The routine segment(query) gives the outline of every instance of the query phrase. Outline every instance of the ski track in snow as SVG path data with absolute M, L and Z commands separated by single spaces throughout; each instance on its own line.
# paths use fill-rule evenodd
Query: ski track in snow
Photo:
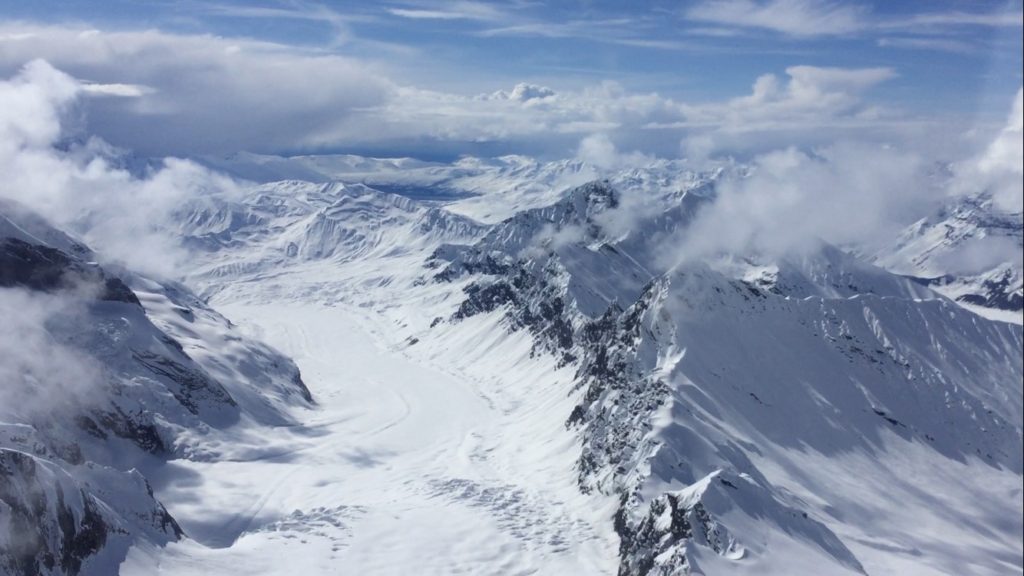
M 444 371 L 415 362 L 377 337 L 387 328 L 366 309 L 337 305 L 217 304 L 235 322 L 294 358 L 320 406 L 306 417 L 307 426 L 272 431 L 262 454 L 204 462 L 174 461 L 155 474 L 154 483 L 158 495 L 192 539 L 157 550 L 134 549 L 123 567 L 124 574 L 349 574 L 598 574 L 614 572 L 617 544 L 605 508 L 581 507 L 571 472 L 552 479 L 541 470 L 507 470 L 519 447 L 501 419 L 516 415 L 516 406 L 501 405 L 501 395 L 485 395 L 480 384 L 446 366 Z

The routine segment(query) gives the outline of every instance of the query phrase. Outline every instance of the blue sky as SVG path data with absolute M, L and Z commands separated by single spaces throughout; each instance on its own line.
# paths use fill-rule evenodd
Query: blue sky
M 960 1 L 898 2 L 837 2 L 814 0 L 705 0 L 693 2 L 309 2 L 305 1 L 187 2 L 0 0 L 0 72 L 9 77 L 32 58 L 41 58 L 82 81 L 125 88 L 103 91 L 83 106 L 83 121 L 91 132 L 145 154 L 229 153 L 240 150 L 280 153 L 349 151 L 382 155 L 446 156 L 511 153 L 557 156 L 571 153 L 581 138 L 604 133 L 620 148 L 662 156 L 818 143 L 832 138 L 933 141 L 938 133 L 969 134 L 1002 124 L 1021 85 L 1021 3 Z M 518 83 L 548 90 L 513 90 Z

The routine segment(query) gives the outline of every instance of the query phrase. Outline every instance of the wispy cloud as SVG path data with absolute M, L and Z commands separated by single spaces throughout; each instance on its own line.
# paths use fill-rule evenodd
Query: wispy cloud
M 886 37 L 877 40 L 877 45 L 881 47 L 886 47 L 915 50 L 923 50 L 965 54 L 977 52 L 978 47 L 966 41 L 949 38 L 921 37 Z
M 690 51 L 708 50 L 710 47 L 698 43 L 679 40 L 644 38 L 622 38 L 611 40 L 611 42 L 620 45 L 633 47 L 663 50 Z
M 506 20 L 510 17 L 508 13 L 491 5 L 477 2 L 461 1 L 463 2 L 450 2 L 435 6 L 426 7 L 420 6 L 402 6 L 390 7 L 385 10 L 388 14 L 402 18 L 418 20 L 469 20 L 487 22 L 494 22 Z
M 133 97 L 140 97 L 154 91 L 151 87 L 133 84 L 115 83 L 104 84 L 102 83 L 82 83 L 81 90 L 88 94 L 100 96 Z
M 715 25 L 715 30 L 759 29 L 799 38 L 809 38 L 827 36 L 848 36 L 902 30 L 918 33 L 928 32 L 936 34 L 946 30 L 968 27 L 1022 27 L 1022 15 L 1020 10 L 926 12 L 897 16 L 883 16 L 875 13 L 866 5 L 849 2 L 837 2 L 829 0 L 706 0 L 685 11 L 685 17 L 691 21 Z M 933 43 L 934 49 L 949 50 L 950 44 Z M 918 47 L 925 48 L 925 43 L 917 43 Z
M 485 29 L 478 32 L 479 36 L 489 37 L 498 36 L 529 36 L 553 38 L 581 38 L 596 41 L 618 41 L 624 39 L 626 28 L 636 23 L 636 19 L 626 18 L 571 20 L 558 22 L 546 21 L 533 21 L 511 25 Z M 611 37 L 606 36 L 611 33 Z
M 826 2 L 811 0 L 711 0 L 696 5 L 686 12 L 687 18 L 693 21 L 743 28 L 758 28 L 800 37 L 849 34 L 863 30 L 867 25 L 868 10 L 864 7 L 848 3 Z
M 229 18 L 283 20 L 293 20 L 320 23 L 331 30 L 331 46 L 340 46 L 352 41 L 355 37 L 351 27 L 351 23 L 374 21 L 373 15 L 350 13 L 343 14 L 322 4 L 296 1 L 285 4 L 280 7 L 246 5 L 242 4 L 227 4 L 211 2 L 203 2 L 195 5 L 201 12 L 214 16 Z
M 1021 11 L 970 12 L 956 11 L 938 12 L 916 14 L 903 18 L 878 22 L 878 28 L 917 28 L 922 26 L 947 27 L 977 26 L 984 27 L 1021 27 L 1024 22 Z

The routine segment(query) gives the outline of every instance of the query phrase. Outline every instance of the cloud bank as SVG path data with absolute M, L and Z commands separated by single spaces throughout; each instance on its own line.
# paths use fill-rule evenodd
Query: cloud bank
M 479 94 L 456 94 L 396 82 L 386 64 L 262 41 L 150 31 L 106 31 L 65 26 L 0 24 L 0 73 L 15 74 L 28 60 L 43 59 L 80 80 L 78 91 L 91 96 L 82 102 L 82 121 L 89 133 L 145 156 L 228 154 L 241 151 L 276 154 L 327 151 L 419 156 L 435 153 L 489 155 L 513 153 L 545 157 L 568 157 L 586 135 L 605 134 L 625 148 L 665 157 L 678 157 L 682 140 L 689 142 L 682 153 L 701 155 L 725 149 L 763 151 L 782 139 L 798 145 L 817 143 L 853 132 L 885 139 L 908 128 L 905 117 L 866 102 L 869 90 L 897 75 L 893 69 L 790 66 L 783 77 L 770 74 L 759 77 L 748 95 L 718 102 L 684 102 L 653 92 L 634 92 L 611 80 L 569 90 L 521 81 L 509 89 Z
M 667 255 L 665 264 L 670 266 L 682 261 L 699 260 L 725 253 L 775 257 L 813 247 L 821 240 L 840 245 L 869 243 L 873 240 L 893 237 L 896 231 L 926 210 L 939 195 L 929 181 L 925 162 L 918 156 L 878 145 L 847 142 L 834 144 L 813 154 L 790 148 L 765 154 L 756 158 L 747 177 L 727 179 L 719 183 L 716 201 L 700 211 L 692 224 L 669 244 L 679 247 Z
M 0 194 L 28 206 L 43 215 L 60 228 L 76 233 L 106 257 L 141 271 L 171 277 L 185 255 L 171 231 L 166 228 L 167 216 L 187 198 L 213 191 L 233 193 L 236 183 L 189 161 L 170 158 L 138 177 L 119 165 L 122 153 L 96 138 L 89 138 L 66 127 L 75 118 L 83 99 L 96 97 L 96 91 L 43 61 L 38 60 L 29 63 L 10 80 L 0 82 L 0 171 L 5 177 L 5 184 Z

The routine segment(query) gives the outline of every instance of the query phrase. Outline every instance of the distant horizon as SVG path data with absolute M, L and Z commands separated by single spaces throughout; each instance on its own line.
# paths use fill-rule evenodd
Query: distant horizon
M 250 152 L 285 156 L 336 153 L 449 161 L 464 155 L 483 157 L 517 154 L 551 160 L 573 156 L 583 140 L 599 134 L 619 150 L 667 158 L 699 156 L 748 156 L 791 146 L 809 148 L 844 139 L 911 147 L 933 158 L 951 157 L 976 148 L 1002 126 L 1022 81 L 1022 2 L 837 2 L 809 0 L 705 0 L 683 3 L 651 1 L 625 7 L 605 1 L 568 4 L 410 1 L 349 3 L 261 0 L 240 3 L 208 1 L 150 3 L 0 0 L 0 76 L 11 77 L 32 60 L 41 59 L 89 87 L 76 109 L 78 130 L 149 157 Z

